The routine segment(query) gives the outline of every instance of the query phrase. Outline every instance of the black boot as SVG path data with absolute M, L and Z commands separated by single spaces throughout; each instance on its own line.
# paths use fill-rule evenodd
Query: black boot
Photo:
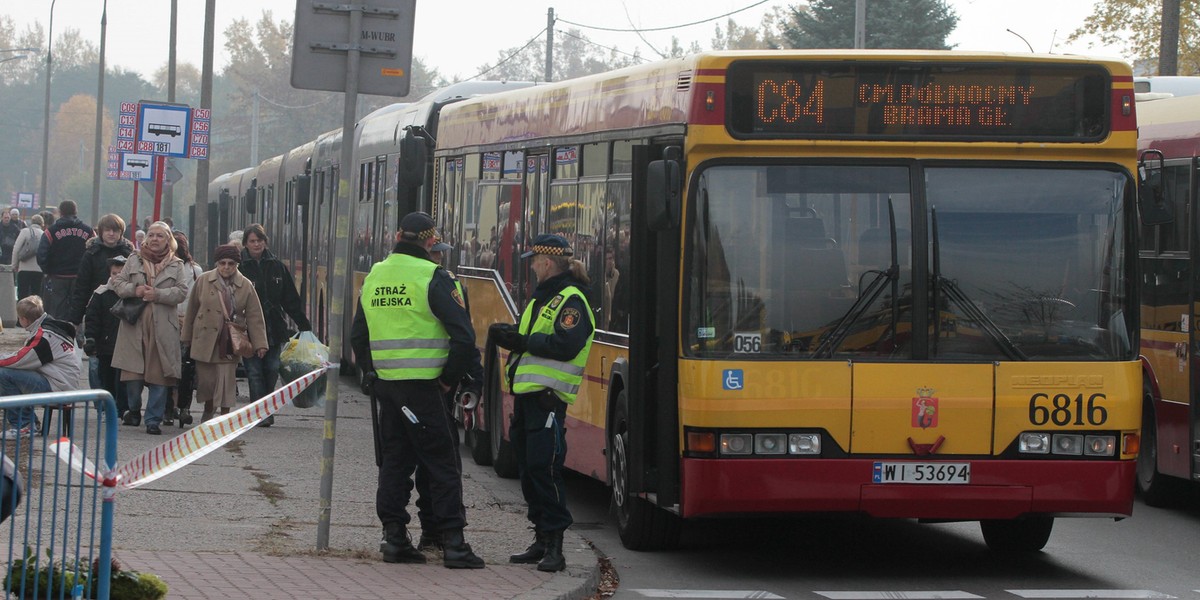
M 404 526 L 395 524 L 386 524 L 384 528 L 384 535 L 380 545 L 383 561 L 389 563 L 415 563 L 422 564 L 426 562 L 426 557 L 412 545 L 411 540 Z
M 563 570 L 566 564 L 562 549 L 563 539 L 564 530 L 546 533 L 546 548 L 544 556 L 537 566 L 537 570 L 547 572 L 555 572 Z
M 474 554 L 469 544 L 465 543 L 462 529 L 443 530 L 443 567 L 454 569 L 479 569 L 484 568 L 484 561 Z
M 546 534 L 540 530 L 534 528 L 535 540 L 524 552 L 516 554 L 510 555 L 510 563 L 521 564 L 536 564 L 542 559 L 546 551 Z
M 442 533 L 438 531 L 422 529 L 417 548 L 420 551 L 430 550 L 443 551 Z

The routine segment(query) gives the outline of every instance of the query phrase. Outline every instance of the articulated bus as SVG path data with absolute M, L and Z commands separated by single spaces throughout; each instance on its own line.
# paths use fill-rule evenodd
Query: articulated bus
M 1143 198 L 1150 224 L 1143 224 L 1140 238 L 1141 276 L 1141 347 L 1145 365 L 1143 416 L 1143 448 L 1138 460 L 1138 484 L 1146 504 L 1161 507 L 1186 497 L 1186 482 L 1200 480 L 1200 412 L 1197 407 L 1200 342 L 1193 333 L 1200 311 L 1200 275 L 1194 256 L 1200 248 L 1200 229 L 1197 225 L 1200 158 L 1200 96 L 1193 95 L 1138 102 L 1139 145 L 1148 183 Z
M 711 52 L 462 101 L 443 108 L 433 161 L 433 213 L 453 250 L 450 266 L 466 284 L 480 345 L 491 322 L 516 322 L 537 283 L 519 254 L 541 232 L 565 235 L 590 273 L 596 335 L 581 393 L 568 412 L 568 468 L 611 484 L 622 542 L 634 550 L 674 547 L 686 519 L 768 514 L 849 513 L 930 521 L 980 521 L 984 541 L 992 549 L 1034 551 L 1046 545 L 1056 516 L 1123 518 L 1131 514 L 1142 415 L 1136 265 L 1137 165 L 1133 78 L 1127 64 L 1076 57 L 949 52 L 838 51 Z M 516 472 L 507 430 L 513 406 L 505 381 L 507 351 L 485 346 L 485 394 L 465 417 L 474 460 L 511 477 Z

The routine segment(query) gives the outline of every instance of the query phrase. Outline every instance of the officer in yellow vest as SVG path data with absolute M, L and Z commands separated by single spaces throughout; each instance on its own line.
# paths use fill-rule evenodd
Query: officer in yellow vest
M 573 252 L 567 240 L 558 235 L 546 234 L 537 237 L 531 249 L 523 254 L 537 278 L 538 284 L 518 326 L 495 323 L 488 332 L 497 345 L 510 350 L 508 372 L 515 400 L 510 436 L 518 464 L 523 495 L 528 505 L 527 517 L 534 524 L 535 540 L 524 552 L 510 556 L 510 563 L 537 564 L 537 570 L 552 572 L 566 568 L 562 551 L 563 531 L 574 522 L 566 504 L 562 473 L 566 450 L 564 420 L 568 404 L 573 404 L 581 385 L 595 329 L 594 316 L 585 295 L 590 280 L 582 263 L 571 259 Z
M 429 250 L 439 240 L 433 219 L 427 214 L 420 212 L 407 214 L 400 222 L 401 235 L 391 255 L 374 265 L 365 279 L 351 332 L 351 343 L 357 360 L 367 373 L 380 406 L 381 465 L 375 505 L 384 529 L 381 551 L 385 562 L 425 563 L 425 556 L 413 546 L 406 528 L 411 519 L 407 509 L 414 485 L 413 476 L 418 464 L 429 476 L 432 519 L 442 534 L 443 565 L 448 568 L 483 568 L 484 563 L 464 540 L 465 512 L 463 508 L 461 468 L 452 429 L 455 425 L 445 409 L 443 394 L 458 384 L 478 356 L 473 329 L 463 301 L 448 273 L 430 260 Z

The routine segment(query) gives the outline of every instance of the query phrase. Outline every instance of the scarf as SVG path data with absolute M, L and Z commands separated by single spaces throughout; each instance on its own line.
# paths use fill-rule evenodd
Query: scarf
M 159 263 L 164 263 L 165 259 L 172 254 L 169 245 L 165 245 L 161 251 L 157 252 L 152 251 L 149 247 L 143 244 L 139 250 L 139 254 L 146 265 L 148 274 L 151 270 L 149 266 L 153 263 L 155 272 L 164 265 Z

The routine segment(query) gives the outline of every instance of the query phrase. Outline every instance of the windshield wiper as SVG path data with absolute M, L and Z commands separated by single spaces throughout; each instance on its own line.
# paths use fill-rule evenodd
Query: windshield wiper
M 998 344 L 1003 352 L 1012 360 L 1028 360 L 1028 358 L 981 308 L 970 299 L 954 281 L 942 276 L 940 268 L 940 246 L 936 208 L 930 207 L 931 221 L 933 281 L 933 305 L 935 313 L 935 351 L 938 332 L 937 324 L 940 320 L 940 308 L 938 304 L 938 294 L 943 291 L 947 299 L 958 305 L 969 318 L 979 324 L 982 330 Z
M 889 215 L 890 251 L 891 264 L 885 271 L 874 271 L 875 276 L 865 289 L 861 290 L 856 300 L 809 358 L 823 358 L 829 356 L 839 347 L 849 333 L 851 326 L 859 320 L 870 306 L 872 306 L 884 289 L 884 284 L 890 282 L 892 291 L 891 328 L 893 338 L 895 340 L 898 317 L 898 289 L 899 273 L 897 239 L 894 208 L 890 197 L 888 201 Z

